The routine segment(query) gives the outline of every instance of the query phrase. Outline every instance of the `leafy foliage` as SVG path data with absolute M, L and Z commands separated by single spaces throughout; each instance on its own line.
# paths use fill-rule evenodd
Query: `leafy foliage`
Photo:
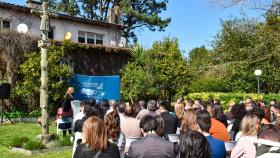
M 135 55 L 132 61 L 127 64 L 125 68 L 122 72 L 121 89 L 121 93 L 124 100 L 137 100 L 142 98 L 149 99 L 159 98 L 171 100 L 171 97 L 176 94 L 182 94 L 187 88 L 187 84 L 189 83 L 188 72 L 186 62 L 183 57 L 179 48 L 177 39 L 165 38 L 161 41 L 158 41 L 153 44 L 152 48 L 141 53 L 133 53 L 138 55 Z M 138 45 L 133 50 L 141 50 Z
M 70 136 L 65 136 L 67 137 L 60 137 L 59 141 L 61 146 L 71 146 L 72 144 L 71 139 L 70 141 Z
M 159 15 L 162 11 L 166 10 L 167 6 L 168 0 L 120 0 L 121 15 L 121 23 L 126 26 L 124 29 L 123 33 L 124 37 L 128 38 L 131 37 L 134 41 L 138 41 L 136 35 L 134 31 L 137 29 L 145 26 L 147 28 L 152 31 L 158 30 L 160 31 L 164 31 L 164 27 L 165 29 L 171 21 L 171 18 L 162 19 Z
M 257 92 L 257 80 L 253 70 L 260 69 L 264 72 L 260 78 L 261 88 L 262 92 L 267 93 L 273 92 L 276 93 L 280 90 L 279 77 L 280 73 L 279 69 L 280 63 L 280 48 L 279 50 L 280 42 L 280 22 L 279 18 L 280 14 L 280 3 L 278 2 L 271 6 L 272 9 L 269 10 L 265 16 L 265 21 L 261 22 L 251 18 L 244 18 L 240 19 L 236 18 L 230 19 L 222 22 L 222 28 L 212 43 L 213 50 L 207 50 L 202 47 L 193 49 L 190 53 L 188 61 L 194 77 L 190 90 L 192 92 L 212 91 L 223 92 L 227 92 L 231 91 L 236 92 Z
M 21 148 L 24 144 L 28 142 L 30 139 L 26 137 L 14 137 L 11 141 L 9 145 L 9 146 Z
M 39 110 L 34 110 L 28 113 L 29 112 L 25 112 L 13 110 L 10 112 L 6 112 L 5 114 L 11 118 L 17 118 L 32 117 L 37 117 L 41 116 L 41 111 Z
M 24 149 L 29 150 L 37 150 L 47 148 L 42 144 L 44 143 L 32 140 L 30 140 L 25 144 L 23 145 Z
M 66 53 L 73 49 L 74 45 L 66 42 L 62 46 L 58 46 L 52 45 L 49 49 L 48 60 L 49 66 L 49 70 L 48 74 L 49 78 L 49 99 L 50 103 L 55 103 L 59 104 L 60 99 L 62 98 L 65 92 L 67 83 L 64 81 L 59 81 L 59 77 L 61 76 L 66 79 L 71 77 L 72 73 L 70 69 L 67 65 L 59 65 L 59 60 L 64 57 Z M 25 56 L 26 59 L 24 63 L 20 65 L 20 73 L 23 77 L 23 79 L 17 82 L 16 87 L 15 85 L 14 91 L 15 95 L 26 98 L 31 95 L 35 99 L 35 103 L 38 103 L 40 87 L 40 53 L 34 52 L 32 53 L 26 53 Z
M 58 4 L 56 8 L 57 10 L 72 16 L 76 16 L 80 13 L 80 9 L 76 0 L 61 0 Z M 54 0 L 50 0 L 52 1 Z

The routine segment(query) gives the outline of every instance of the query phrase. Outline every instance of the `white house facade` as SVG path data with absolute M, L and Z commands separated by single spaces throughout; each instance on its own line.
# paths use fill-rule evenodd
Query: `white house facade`
M 91 20 L 79 17 L 74 17 L 62 14 L 56 14 L 50 13 L 50 25 L 51 29 L 49 33 L 49 38 L 55 40 L 63 40 L 67 32 L 71 32 L 71 41 L 73 42 L 86 43 L 96 45 L 102 45 L 110 47 L 121 47 L 125 46 L 125 40 L 121 37 L 121 33 L 122 25 L 110 23 Z M 0 2 L 0 29 L 6 29 L 17 30 L 17 26 L 22 23 L 26 24 L 28 27 L 28 33 L 29 33 L 35 36 L 40 37 L 40 17 L 38 11 L 34 11 L 32 5 L 22 6 L 17 5 L 3 2 Z M 40 6 L 39 5 L 34 6 Z

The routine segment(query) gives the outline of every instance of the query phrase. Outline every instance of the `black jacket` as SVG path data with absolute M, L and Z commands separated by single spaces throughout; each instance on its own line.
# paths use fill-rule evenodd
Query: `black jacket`
M 154 134 L 150 134 L 148 135 L 142 139 L 131 143 L 129 150 L 128 155 L 129 158 L 173 158 L 175 157 L 174 148 L 174 144 L 170 142 L 159 137 L 158 135 Z
M 74 157 L 72 158 L 93 158 L 97 152 L 94 151 L 85 144 L 81 144 L 79 145 L 78 145 L 74 154 Z M 102 151 L 100 155 L 99 154 L 98 158 L 120 158 L 120 156 L 119 152 L 118 147 L 117 145 L 113 143 L 109 143 L 108 148 L 106 151 Z
M 176 134 L 177 128 L 178 127 L 180 126 L 180 122 L 177 116 L 173 114 L 171 114 L 167 112 L 163 112 L 162 114 L 161 112 L 161 115 L 164 121 L 164 133 L 167 134 Z

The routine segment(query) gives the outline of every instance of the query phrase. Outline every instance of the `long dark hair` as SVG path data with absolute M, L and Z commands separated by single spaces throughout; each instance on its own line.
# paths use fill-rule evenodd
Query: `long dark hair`
M 117 141 L 118 138 L 121 130 L 120 127 L 120 118 L 118 114 L 117 110 L 113 110 L 115 111 L 108 113 L 109 114 L 105 115 L 104 120 L 105 126 L 107 129 L 109 137 L 110 138 L 114 141 Z
M 204 135 L 203 135 L 199 132 L 191 130 L 188 130 L 188 131 L 181 133 L 180 137 L 179 150 L 179 158 L 209 158 L 211 157 L 211 153 L 210 146 L 207 141 L 207 140 Z
M 214 114 L 214 118 L 218 120 L 224 124 L 226 128 L 228 125 L 227 120 L 225 115 L 224 114 L 223 108 L 222 105 L 218 104 L 215 104 L 213 110 Z

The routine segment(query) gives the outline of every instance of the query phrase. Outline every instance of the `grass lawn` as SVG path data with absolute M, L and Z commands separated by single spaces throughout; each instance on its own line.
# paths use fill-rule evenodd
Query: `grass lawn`
M 31 156 L 27 156 L 22 154 L 16 153 L 12 153 L 8 148 L 9 143 L 11 142 L 14 137 L 20 137 L 24 136 L 33 139 L 35 138 L 35 136 L 41 133 L 41 127 L 40 127 L 35 123 L 16 123 L 15 125 L 9 124 L 7 124 L 0 126 L 0 157 L 3 158 L 71 158 L 72 154 L 72 147 L 70 147 L 64 150 L 49 152 L 42 154 L 36 154 Z M 56 128 L 54 125 L 50 125 L 50 133 L 56 133 Z

